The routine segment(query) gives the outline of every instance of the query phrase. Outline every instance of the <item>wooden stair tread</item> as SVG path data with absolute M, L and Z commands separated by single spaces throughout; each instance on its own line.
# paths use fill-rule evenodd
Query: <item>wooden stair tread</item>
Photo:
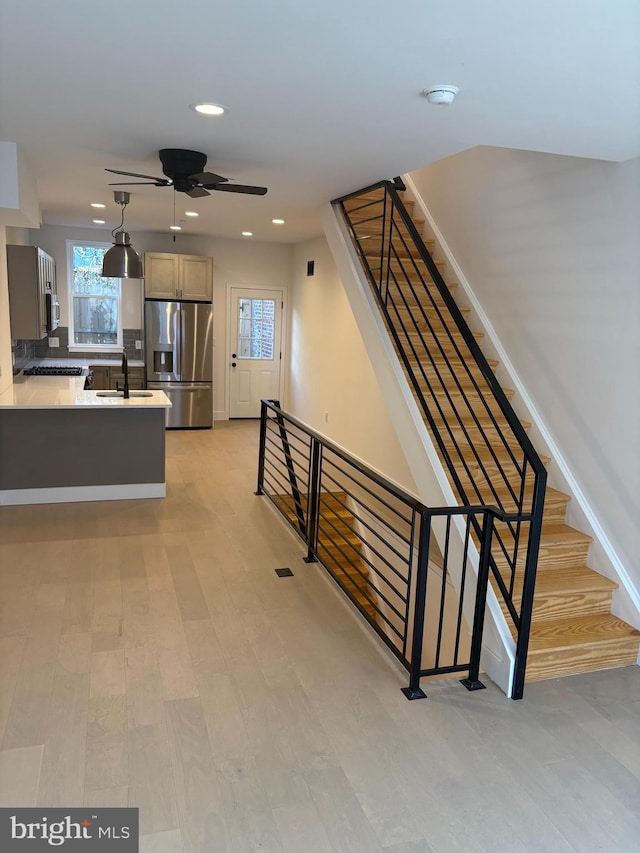
M 616 644 L 622 641 L 640 644 L 640 632 L 627 623 L 611 614 L 599 614 L 587 616 L 571 617 L 549 621 L 544 621 L 532 625 L 530 639 L 529 654 L 533 655 L 551 650 L 571 649 L 580 646 L 608 644 Z

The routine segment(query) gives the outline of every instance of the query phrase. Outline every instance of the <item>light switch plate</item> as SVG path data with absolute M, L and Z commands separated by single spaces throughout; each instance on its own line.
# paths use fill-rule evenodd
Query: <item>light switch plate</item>
M 48 340 L 48 346 L 51 348 L 58 348 L 59 346 L 59 338 L 57 337 L 49 337 Z
M 142 341 L 140 340 L 136 340 L 135 343 L 135 349 L 137 350 L 141 350 L 142 348 Z

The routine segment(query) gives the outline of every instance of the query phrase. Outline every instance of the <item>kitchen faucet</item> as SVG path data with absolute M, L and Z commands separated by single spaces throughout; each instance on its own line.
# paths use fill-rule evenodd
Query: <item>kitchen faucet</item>
M 122 358 L 122 372 L 124 377 L 123 394 L 124 399 L 130 399 L 129 387 L 128 362 L 126 352 L 123 351 Z

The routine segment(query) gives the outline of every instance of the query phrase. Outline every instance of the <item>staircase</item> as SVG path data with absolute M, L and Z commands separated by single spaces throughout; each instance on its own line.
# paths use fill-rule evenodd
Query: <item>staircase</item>
M 418 405 L 430 414 L 424 421 L 460 503 L 491 504 L 513 513 L 531 498 L 533 483 L 519 448 L 491 389 L 414 243 L 411 230 L 399 219 L 390 227 L 389 196 L 384 186 L 341 201 L 355 243 L 378 298 L 386 307 L 383 317 Z M 533 681 L 637 663 L 640 632 L 611 614 L 611 595 L 617 584 L 587 567 L 590 537 L 566 524 L 567 495 L 547 486 L 544 496 L 544 510 L 525 680 Z M 524 522 L 514 527 L 501 522 L 496 525 L 498 535 L 515 543 L 512 562 L 505 549 L 495 549 L 495 565 L 513 606 L 519 611 L 530 522 Z M 491 579 L 515 639 L 515 621 L 495 578 Z M 413 201 L 404 204 L 420 235 L 425 222 L 413 217 Z M 434 241 L 424 240 L 429 253 L 433 253 Z M 439 272 L 445 274 L 445 263 L 436 261 Z M 456 284 L 445 285 L 455 298 Z M 474 333 L 475 341 L 482 342 L 482 333 Z M 508 400 L 514 393 L 505 389 Z M 531 425 L 522 421 L 525 431 Z M 490 361 L 493 371 L 498 362 Z
M 318 556 L 329 571 L 336 578 L 370 618 L 375 621 L 377 617 L 377 597 L 367 564 L 362 558 L 362 539 L 355 535 L 356 519 L 349 509 L 347 495 L 342 492 L 322 492 L 320 506 L 317 550 Z M 299 520 L 293 498 L 289 495 L 275 495 L 274 501 L 294 528 L 298 527 Z M 306 514 L 306 497 L 301 497 L 300 504 Z

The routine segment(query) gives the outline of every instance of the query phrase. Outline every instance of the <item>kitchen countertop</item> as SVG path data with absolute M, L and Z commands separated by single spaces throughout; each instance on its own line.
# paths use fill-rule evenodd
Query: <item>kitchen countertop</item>
M 171 408 L 171 403 L 163 391 L 150 391 L 151 396 L 125 398 L 121 397 L 98 397 L 99 391 L 84 391 L 85 377 L 33 376 L 20 376 L 15 378 L 12 386 L 0 395 L 0 409 L 35 409 L 64 408 L 69 409 L 96 408 Z

